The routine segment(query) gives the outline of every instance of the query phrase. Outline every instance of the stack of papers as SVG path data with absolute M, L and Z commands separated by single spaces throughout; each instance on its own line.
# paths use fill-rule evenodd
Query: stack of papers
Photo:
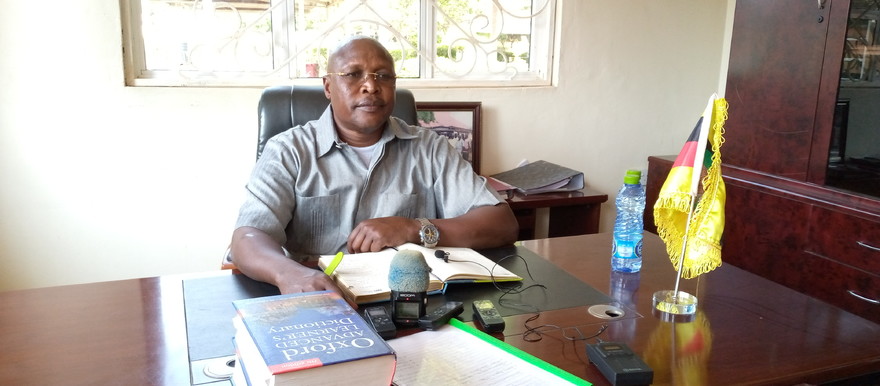
M 491 177 L 513 186 L 520 192 L 524 194 L 535 194 L 551 192 L 559 192 L 576 191 L 584 188 L 584 173 L 546 161 L 540 160 L 516 168 L 511 170 L 493 175 Z

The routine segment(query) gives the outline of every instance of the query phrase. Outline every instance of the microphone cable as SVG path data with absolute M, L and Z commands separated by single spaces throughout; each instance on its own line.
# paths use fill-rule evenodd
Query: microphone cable
M 564 328 L 554 324 L 546 324 L 535 326 L 529 326 L 529 323 L 535 320 L 541 315 L 538 313 L 526 320 L 523 324 L 526 329 L 522 335 L 522 340 L 529 342 L 537 342 L 543 339 L 544 333 L 551 331 L 561 331 L 563 338 L 571 342 L 584 341 L 595 338 L 600 342 L 602 340 L 597 338 L 610 326 L 604 322 L 595 333 L 589 336 L 585 336 L 578 326 Z M 568 330 L 574 330 L 578 336 L 568 336 Z
M 563 338 L 571 342 L 580 341 L 584 341 L 598 337 L 608 328 L 608 324 L 603 324 L 594 334 L 587 336 L 577 327 L 563 328 L 557 325 L 551 324 L 546 324 L 535 326 L 530 326 L 529 323 L 538 319 L 541 315 L 541 310 L 536 306 L 530 304 L 516 303 L 512 303 L 503 299 L 507 294 L 519 294 L 529 289 L 537 287 L 547 289 L 545 285 L 538 283 L 533 284 L 523 287 L 521 283 L 516 283 L 512 286 L 506 289 L 499 286 L 497 282 L 493 280 L 493 283 L 497 289 L 503 292 L 498 298 L 499 304 L 524 308 L 531 308 L 534 315 L 525 320 L 523 323 L 525 330 L 522 335 L 523 340 L 529 342 L 536 342 L 542 340 L 544 332 L 555 330 L 561 331 Z M 517 254 L 512 254 L 504 257 L 494 264 L 497 265 L 506 259 L 516 257 L 520 259 L 525 265 L 526 272 L 531 280 L 535 281 L 529 269 L 528 262 L 521 256 Z M 577 336 L 569 336 L 567 331 L 572 329 L 577 332 Z
M 448 257 L 449 253 L 441 250 L 435 250 L 435 257 L 440 258 L 447 262 L 471 263 L 481 267 L 488 272 L 491 282 L 495 288 L 503 293 L 498 299 L 499 304 L 502 304 L 504 296 L 511 294 L 518 294 L 535 287 L 546 289 L 545 285 L 536 282 L 530 271 L 528 263 L 523 257 L 518 254 L 510 254 L 503 257 L 494 263 L 491 268 L 487 267 L 480 263 L 472 261 L 451 259 Z M 494 270 L 499 266 L 501 262 L 514 257 L 518 258 L 523 262 L 528 278 L 536 283 L 523 287 L 522 282 L 503 282 L 510 285 L 502 287 L 494 274 Z M 512 305 L 529 307 L 530 305 L 513 303 Z M 430 274 L 440 281 L 440 278 L 433 273 Z M 536 310 L 538 307 L 530 306 Z
M 456 262 L 476 264 L 486 270 L 494 287 L 502 293 L 497 299 L 498 304 L 506 307 L 522 309 L 535 314 L 523 322 L 525 330 L 521 336 L 524 341 L 535 342 L 542 340 L 545 333 L 551 331 L 561 331 L 563 338 L 570 342 L 583 341 L 599 337 L 608 327 L 608 324 L 603 324 L 594 334 L 587 336 L 577 327 L 564 328 L 553 324 L 544 324 L 532 327 L 530 323 L 538 319 L 541 315 L 541 309 L 533 304 L 519 303 L 511 299 L 505 299 L 509 295 L 517 295 L 534 288 L 539 288 L 547 290 L 547 286 L 536 281 L 531 273 L 528 262 L 525 258 L 518 254 L 509 254 L 500 259 L 490 268 L 476 262 L 464 260 L 455 260 L 448 257 L 448 253 L 438 249 L 434 256 L 448 262 Z M 494 271 L 503 261 L 517 257 L 523 262 L 527 276 L 534 284 L 525 285 L 521 282 L 500 282 L 495 278 Z M 570 336 L 568 331 L 573 330 L 577 335 Z M 431 273 L 435 278 L 440 279 Z

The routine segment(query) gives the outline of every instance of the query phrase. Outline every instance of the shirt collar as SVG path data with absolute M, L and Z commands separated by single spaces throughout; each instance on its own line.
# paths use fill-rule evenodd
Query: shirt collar
M 332 106 L 328 106 L 318 120 L 318 129 L 316 135 L 316 139 L 319 147 L 318 148 L 322 150 L 319 156 L 323 156 L 336 148 L 338 144 L 344 143 L 339 137 L 336 131 L 332 113 Z M 416 138 L 417 136 L 414 130 L 411 130 L 410 126 L 400 119 L 395 117 L 390 117 L 386 124 L 379 142 L 384 143 L 388 142 L 395 138 L 403 140 Z

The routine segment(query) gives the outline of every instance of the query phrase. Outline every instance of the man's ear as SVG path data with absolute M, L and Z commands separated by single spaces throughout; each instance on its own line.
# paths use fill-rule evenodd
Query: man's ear
M 329 78 L 330 77 L 326 76 L 322 78 L 323 86 L 326 98 L 331 100 L 331 94 L 329 89 L 330 87 Z

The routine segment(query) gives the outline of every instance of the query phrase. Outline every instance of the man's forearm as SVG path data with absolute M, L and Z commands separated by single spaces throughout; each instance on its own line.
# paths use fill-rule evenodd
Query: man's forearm
M 240 271 L 253 279 L 269 283 L 277 286 L 279 281 L 279 275 L 298 263 L 287 258 L 281 246 L 267 234 L 259 229 L 248 227 L 241 227 L 234 231 L 232 239 L 232 260 Z
M 431 220 L 440 230 L 440 236 L 439 245 L 443 246 L 470 247 L 475 249 L 497 247 L 514 243 L 518 236 L 518 224 L 514 215 L 506 204 L 476 208 L 461 216 L 450 219 Z
M 232 248 L 232 257 L 233 261 L 241 272 L 253 279 L 277 286 L 282 294 L 291 293 L 331 290 L 342 293 L 331 279 L 321 271 L 310 268 L 288 258 L 279 244 L 265 233 L 255 228 L 244 227 L 238 229 L 233 233 Z

